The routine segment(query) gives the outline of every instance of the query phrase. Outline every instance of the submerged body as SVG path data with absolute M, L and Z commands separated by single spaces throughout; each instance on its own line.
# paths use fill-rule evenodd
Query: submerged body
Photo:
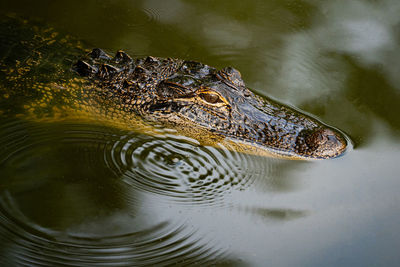
M 247 88 L 238 71 L 230 67 L 221 70 L 193 61 L 150 57 L 133 59 L 121 50 L 112 58 L 100 49 L 95 49 L 89 53 L 85 52 L 80 43 L 68 37 L 58 35 L 51 29 L 32 28 L 24 22 L 12 20 L 13 34 L 26 38 L 17 42 L 7 35 L 4 39 L 11 42 L 3 45 L 1 52 L 0 103 L 4 108 L 16 101 L 8 98 L 24 95 L 32 102 L 23 105 L 23 111 L 36 119 L 54 121 L 69 118 L 89 118 L 133 130 L 154 134 L 154 125 L 175 129 L 178 133 L 199 140 L 201 144 L 217 146 L 221 145 L 246 153 L 300 159 L 318 159 L 333 158 L 343 154 L 347 146 L 346 138 L 338 131 L 305 114 L 267 98 L 256 95 Z M 0 27 L 8 27 L 9 20 Z M 2 109 L 0 113 L 7 113 L 7 109 Z

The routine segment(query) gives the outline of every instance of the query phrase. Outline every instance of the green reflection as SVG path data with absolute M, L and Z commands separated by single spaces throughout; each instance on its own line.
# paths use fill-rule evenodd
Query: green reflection
M 398 42 L 399 6 L 397 1 L 163 1 L 7 1 L 0 2 L 0 13 L 14 13 L 19 17 L 42 21 L 42 25 L 49 25 L 62 34 L 70 34 L 90 47 L 101 47 L 112 52 L 122 48 L 133 55 L 149 55 L 197 60 L 218 67 L 231 65 L 240 70 L 248 84 L 255 90 L 302 108 L 345 131 L 356 141 L 356 150 L 345 158 L 325 164 L 296 163 L 260 161 L 266 168 L 254 171 L 259 174 L 251 187 L 240 189 L 259 198 L 256 204 L 244 205 L 249 199 L 240 195 L 230 203 L 218 202 L 222 208 L 212 205 L 209 213 L 203 213 L 207 205 L 190 205 L 192 213 L 171 212 L 185 209 L 175 203 L 164 205 L 166 199 L 153 196 L 151 205 L 144 201 L 149 194 L 132 190 L 132 180 L 105 167 L 101 152 L 113 138 L 109 136 L 101 141 L 67 142 L 59 142 L 71 126 L 50 125 L 30 127 L 19 121 L 19 136 L 14 139 L 0 139 L 0 172 L 2 201 L 15 206 L 23 215 L 22 220 L 16 219 L 17 212 L 12 209 L 2 210 L 0 217 L 0 254 L 8 256 L 3 263 L 11 265 L 22 256 L 42 261 L 55 245 L 51 240 L 66 238 L 50 232 L 50 238 L 41 243 L 34 239 L 38 232 L 28 228 L 34 224 L 60 231 L 73 229 L 71 243 L 81 240 L 89 251 L 81 251 L 73 246 L 61 246 L 60 251 L 72 251 L 77 259 L 98 250 L 97 263 L 114 263 L 106 257 L 121 248 L 126 253 L 118 255 L 129 263 L 163 263 L 152 259 L 169 248 L 171 264 L 195 263 L 199 258 L 201 263 L 239 265 L 243 262 L 261 266 L 266 262 L 283 266 L 397 265 L 399 241 L 397 237 L 399 216 L 398 201 L 398 140 L 400 125 L 399 116 L 399 47 Z M 31 94 L 15 97 L 1 98 L 0 110 L 9 114 L 21 114 L 23 104 L 40 96 Z M 109 240 L 110 250 L 93 240 L 93 233 L 102 234 L 134 232 L 134 228 L 140 233 L 132 236 L 138 243 L 121 243 L 122 237 Z M 190 226 L 196 223 L 210 232 L 216 241 L 202 247 L 195 242 L 202 234 L 190 238 Z M 2 35 L 1 54 L 3 62 L 6 45 L 15 47 L 14 60 L 29 57 L 29 49 Z M 230 208 L 247 206 L 247 212 L 234 213 L 231 217 L 220 216 Z M 17 128 L 1 127 L 0 137 L 9 136 Z M 31 138 L 37 129 L 47 133 L 46 140 Z M 220 245 L 238 253 L 217 254 Z M 393 138 L 381 133 L 386 124 Z M 175 157 L 167 156 L 168 164 L 175 167 Z M 23 159 L 17 148 L 23 148 L 29 144 Z M 169 215 L 160 219 L 153 216 L 155 212 Z M 178 223 L 173 220 L 183 217 L 190 222 Z M 190 256 L 209 249 L 214 253 Z M 134 260 L 135 250 L 145 256 Z M 210 220 L 216 223 L 211 229 L 205 227 Z M 189 221 L 196 215 L 204 220 Z M 41 75 L 52 70 L 43 67 Z M 225 230 L 229 232 L 225 237 L 218 235 Z M 50 81 L 59 76 L 45 76 Z M 18 200 L 12 204 L 9 195 Z M 110 131 L 117 136 L 127 134 Z M 27 236 L 32 242 L 23 243 Z M 153 253 L 142 253 L 151 248 Z M 14 30 L 8 27 L 7 35 Z M 59 50 L 60 57 L 66 51 Z M 64 254 L 59 258 L 68 259 Z

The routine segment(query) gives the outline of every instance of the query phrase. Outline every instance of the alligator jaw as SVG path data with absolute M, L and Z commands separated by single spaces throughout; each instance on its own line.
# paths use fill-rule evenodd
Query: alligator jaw
M 215 145 L 226 144 L 236 150 L 246 153 L 296 159 L 324 159 L 337 157 L 345 152 L 347 145 L 346 138 L 338 131 L 303 113 L 268 98 L 255 95 L 247 88 L 238 71 L 230 67 L 219 70 L 198 62 L 150 57 L 134 60 L 122 51 L 117 52 L 116 56 L 112 58 L 98 48 L 89 53 L 88 63 L 82 60 L 77 62 L 72 68 L 80 75 L 86 77 L 95 88 L 93 98 L 101 106 L 106 103 L 114 105 L 113 109 L 122 114 L 135 114 L 146 120 L 171 126 L 181 134 L 198 139 L 202 143 Z
M 318 145 L 314 148 L 307 151 L 302 151 L 297 150 L 290 151 L 273 147 L 260 143 L 239 139 L 231 138 L 227 138 L 220 143 L 226 146 L 231 147 L 235 150 L 243 153 L 260 156 L 279 158 L 295 160 L 316 160 L 331 159 L 339 157 L 343 155 L 347 151 L 348 147 L 348 143 L 347 139 L 340 135 L 335 134 L 334 136 L 330 136 L 329 139 L 334 140 L 327 143 Z
M 290 150 L 277 148 L 270 145 L 259 142 L 255 142 L 251 140 L 239 139 L 235 137 L 227 137 L 223 140 L 218 141 L 224 146 L 229 147 L 239 152 L 253 155 L 287 159 L 298 160 L 312 160 L 333 159 L 342 156 L 346 151 L 348 147 L 348 139 L 338 132 L 335 131 L 328 128 L 324 128 L 316 131 L 315 133 L 308 136 L 308 142 L 313 144 L 305 148 L 301 145 L 296 145 L 294 150 Z M 304 139 L 299 137 L 297 141 L 302 144 Z M 317 134 L 318 138 L 314 138 Z
M 224 129 L 215 131 L 227 137 L 226 143 L 237 143 L 236 147 L 241 146 L 240 151 L 252 154 L 294 159 L 306 159 L 306 160 L 335 158 L 344 154 L 348 146 L 348 138 L 339 131 L 321 122 L 317 119 L 267 98 L 250 95 L 250 98 L 255 97 L 258 101 L 247 101 L 243 99 L 241 104 L 237 104 L 232 111 L 233 117 L 237 116 L 233 120 L 239 124 L 239 127 L 233 127 L 234 131 Z

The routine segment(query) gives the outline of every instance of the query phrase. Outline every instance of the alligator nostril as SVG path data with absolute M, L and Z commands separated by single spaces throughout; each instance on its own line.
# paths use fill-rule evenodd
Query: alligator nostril
M 311 147 L 316 147 L 329 141 L 329 137 L 333 135 L 329 129 L 320 129 L 308 134 L 305 138 L 306 144 Z M 331 139 L 335 139 L 333 138 L 331 137 Z
M 311 132 L 303 133 L 303 137 L 306 145 L 306 147 L 302 146 L 303 153 L 311 155 L 319 155 L 320 158 L 328 158 L 335 157 L 343 153 L 347 145 L 347 142 L 341 134 L 331 129 L 325 128 L 321 128 Z

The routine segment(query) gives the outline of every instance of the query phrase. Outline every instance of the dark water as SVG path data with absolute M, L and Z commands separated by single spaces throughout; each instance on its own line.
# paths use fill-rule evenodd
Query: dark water
M 301 108 L 346 132 L 354 142 L 354 149 L 339 159 L 315 162 L 304 162 L 255 157 L 222 149 L 200 146 L 197 141 L 166 133 L 153 137 L 104 125 L 76 122 L 35 122 L 23 117 L 1 115 L 0 126 L 0 255 L 2 266 L 36 265 L 55 266 L 62 264 L 75 266 L 178 265 L 329 266 L 396 266 L 400 260 L 399 155 L 400 115 L 400 3 L 395 0 L 368 1 L 155 1 L 1 1 L 0 12 L 51 26 L 59 33 L 71 35 L 88 46 L 101 47 L 109 51 L 123 49 L 133 55 L 149 55 L 197 60 L 216 67 L 233 66 L 240 70 L 248 86 L 261 93 Z M 0 110 L 17 110 L 21 103 L 10 100 L 1 102 Z

